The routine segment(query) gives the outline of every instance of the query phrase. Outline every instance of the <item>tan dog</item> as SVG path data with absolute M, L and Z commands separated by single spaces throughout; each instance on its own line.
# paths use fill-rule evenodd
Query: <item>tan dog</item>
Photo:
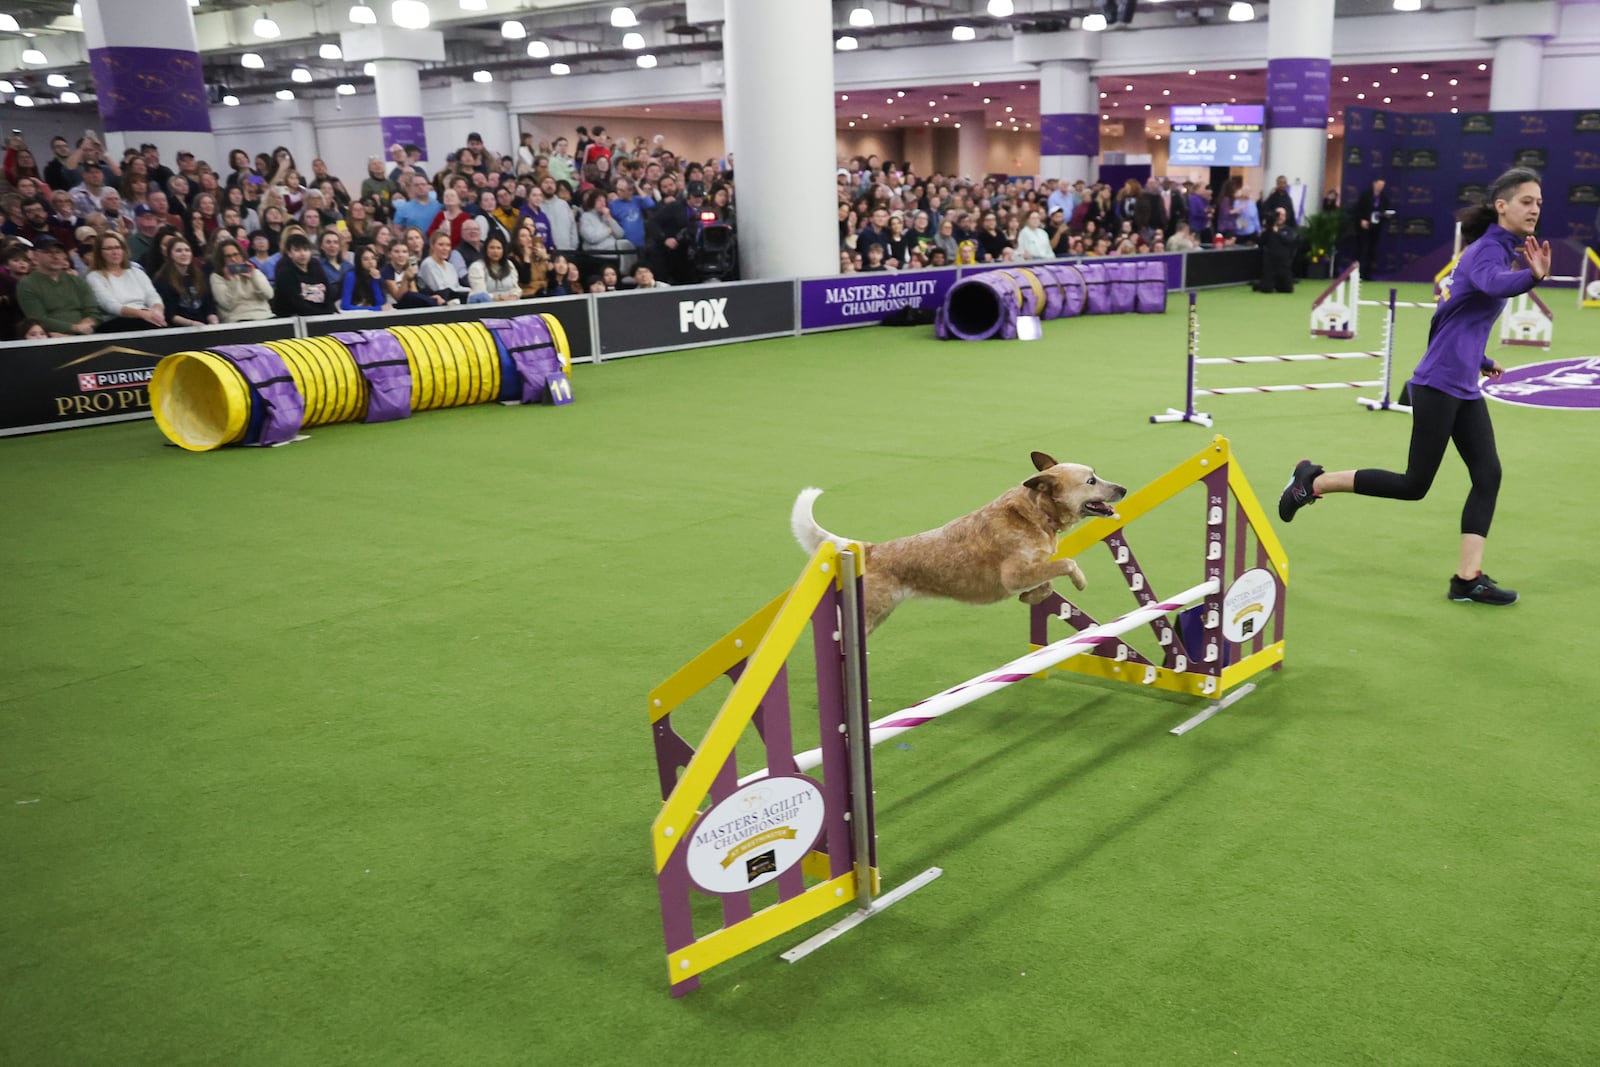
M 864 595 L 868 633 L 882 623 L 901 601 L 915 597 L 944 597 L 971 604 L 991 604 L 1014 596 L 1026 603 L 1039 603 L 1052 593 L 1051 579 L 1067 575 L 1079 590 L 1087 583 L 1073 559 L 1051 559 L 1061 534 L 1085 517 L 1116 517 L 1112 504 L 1126 497 L 1126 487 L 1099 479 L 1089 466 L 1060 463 L 1042 452 L 1031 453 L 1038 474 L 980 509 L 933 530 L 877 544 L 863 543 L 866 557 Z M 825 540 L 843 547 L 850 542 L 821 528 L 813 518 L 813 503 L 823 490 L 808 487 L 799 494 L 791 514 L 792 533 L 809 554 Z

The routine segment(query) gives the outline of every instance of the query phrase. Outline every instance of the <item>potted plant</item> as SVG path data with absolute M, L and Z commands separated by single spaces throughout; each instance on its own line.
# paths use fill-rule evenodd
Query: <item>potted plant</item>
M 1300 231 L 1308 263 L 1308 276 L 1334 277 L 1338 243 L 1343 236 L 1347 220 L 1343 212 L 1330 210 L 1310 215 Z

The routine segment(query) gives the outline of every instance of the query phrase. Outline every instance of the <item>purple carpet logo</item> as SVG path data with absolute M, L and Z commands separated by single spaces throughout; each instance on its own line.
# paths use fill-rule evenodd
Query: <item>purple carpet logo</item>
M 1600 410 L 1600 356 L 1578 359 L 1564 359 L 1547 361 L 1510 368 L 1499 379 L 1484 383 L 1483 392 L 1494 399 L 1521 406 L 1578 410 Z

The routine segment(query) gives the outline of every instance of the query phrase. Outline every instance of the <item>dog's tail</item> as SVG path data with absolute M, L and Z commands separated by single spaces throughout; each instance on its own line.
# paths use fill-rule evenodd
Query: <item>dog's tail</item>
M 794 536 L 806 553 L 813 553 L 823 541 L 830 541 L 840 548 L 848 546 L 851 542 L 822 528 L 813 518 L 813 503 L 824 491 L 818 488 L 806 488 L 798 494 L 791 513 L 791 528 Z

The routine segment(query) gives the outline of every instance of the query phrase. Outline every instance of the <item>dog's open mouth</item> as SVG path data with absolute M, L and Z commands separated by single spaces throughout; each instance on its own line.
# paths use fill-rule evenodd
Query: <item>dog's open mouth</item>
M 1097 501 L 1089 501 L 1083 505 L 1083 511 L 1087 515 L 1110 518 L 1116 518 L 1117 514 L 1114 508 L 1108 503 Z

